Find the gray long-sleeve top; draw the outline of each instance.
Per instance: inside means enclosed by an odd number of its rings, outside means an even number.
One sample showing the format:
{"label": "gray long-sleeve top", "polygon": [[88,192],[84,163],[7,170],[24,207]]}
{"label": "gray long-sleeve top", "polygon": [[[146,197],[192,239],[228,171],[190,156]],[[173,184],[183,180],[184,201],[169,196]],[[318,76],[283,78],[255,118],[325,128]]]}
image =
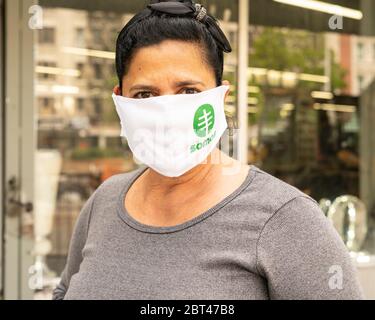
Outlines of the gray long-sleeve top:
{"label": "gray long-sleeve top", "polygon": [[315,200],[293,187],[252,165],[248,175],[241,186],[217,205],[191,220],[176,226],[166,227],[149,226],[136,221],[124,208],[123,201],[129,187],[146,168],[141,168],[129,173],[115,175],[107,180],[95,191],[82,208],[72,236],[67,262],[61,281],[53,293],[53,299],[205,299],[364,299],[355,268],[344,244],[329,220],[324,215]]}

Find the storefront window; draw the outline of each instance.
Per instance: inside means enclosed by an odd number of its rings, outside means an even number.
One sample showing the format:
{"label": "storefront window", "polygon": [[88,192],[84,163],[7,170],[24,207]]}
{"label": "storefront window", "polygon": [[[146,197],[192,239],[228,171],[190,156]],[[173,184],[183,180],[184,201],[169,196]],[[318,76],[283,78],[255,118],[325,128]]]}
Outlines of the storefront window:
{"label": "storefront window", "polygon": [[[363,98],[373,93],[375,80],[375,67],[372,49],[375,43],[375,30],[369,30],[369,12],[361,11],[360,2],[348,1],[340,4],[351,8],[357,17],[345,17],[341,29],[332,28],[330,22],[332,15],[311,10],[302,5],[287,3],[281,4],[271,0],[263,1],[254,0],[250,10],[249,76],[248,80],[249,140],[248,162],[256,164],[266,171],[302,190],[319,202],[327,215],[329,206],[341,196],[354,196],[366,205],[368,224],[361,229],[369,228],[366,236],[360,236],[360,251],[368,254],[375,253],[374,220],[374,204],[367,195],[370,190],[366,168],[371,160],[370,151],[360,141],[370,135],[369,128],[362,126],[370,108]],[[343,219],[341,223],[345,231],[349,223]],[[344,211],[348,214],[348,205]],[[366,36],[359,35],[365,31]]]}
{"label": "storefront window", "polygon": [[[332,13],[317,11],[285,1],[265,0],[250,0],[247,84],[248,138],[247,162],[256,165],[267,172],[295,186],[319,202],[324,212],[329,216],[329,208],[344,196],[354,197],[364,204],[367,216],[366,233],[357,244],[358,250],[367,254],[375,254],[375,204],[372,195],[375,183],[375,170],[371,167],[375,158],[371,119],[375,118],[373,100],[375,89],[375,32],[369,10],[363,10],[361,6],[369,1],[344,1],[341,5],[350,7],[353,11],[340,22],[340,16],[332,21]],[[34,82],[37,119],[37,147],[35,151],[35,177],[34,222],[36,262],[43,266],[44,289],[36,293],[35,298],[49,298],[65,265],[72,231],[82,206],[98,186],[112,175],[133,170],[137,168],[125,139],[120,138],[120,124],[111,96],[113,88],[117,83],[114,61],[116,34],[139,11],[150,1],[81,1],[40,0],[39,4],[43,10],[43,27],[35,32],[34,46],[35,58]],[[234,52],[225,55],[224,78],[232,83],[231,93],[227,100],[226,113],[236,120],[239,116],[237,99],[239,22],[238,1],[220,0],[199,1],[218,19],[221,27],[231,43]],[[348,220],[342,219],[343,229],[347,230]],[[350,207],[346,205],[346,217]],[[355,209],[363,207],[357,203]],[[343,240],[347,240],[344,231]]]}

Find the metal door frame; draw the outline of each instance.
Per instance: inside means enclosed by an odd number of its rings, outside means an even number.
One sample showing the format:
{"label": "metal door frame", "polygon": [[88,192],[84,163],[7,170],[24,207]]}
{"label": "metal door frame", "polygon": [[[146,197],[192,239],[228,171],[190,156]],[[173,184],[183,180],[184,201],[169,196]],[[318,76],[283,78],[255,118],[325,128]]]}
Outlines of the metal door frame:
{"label": "metal door frame", "polygon": [[[4,175],[2,180],[4,189],[3,196],[3,224],[4,238],[3,287],[5,299],[32,299],[33,293],[28,284],[30,278],[29,269],[33,264],[32,250],[33,246],[33,233],[24,228],[25,212],[22,206],[9,202],[11,196],[17,201],[24,203],[33,199],[35,137],[34,108],[34,54],[33,31],[29,27],[29,8],[36,2],[31,0],[5,0],[5,48],[4,81],[5,91],[3,141],[4,141],[3,156]],[[9,182],[13,177],[15,180],[17,193],[11,195]]]}
{"label": "metal door frame", "polygon": [[3,131],[4,127],[4,102],[3,98],[4,86],[4,51],[4,14],[4,0],[0,0],[0,237],[1,241],[0,246],[0,299],[4,298],[3,297],[3,286],[4,272],[3,265],[4,262],[3,257],[3,224],[4,217],[3,200],[3,187],[4,165],[3,157],[4,151],[4,135]]}

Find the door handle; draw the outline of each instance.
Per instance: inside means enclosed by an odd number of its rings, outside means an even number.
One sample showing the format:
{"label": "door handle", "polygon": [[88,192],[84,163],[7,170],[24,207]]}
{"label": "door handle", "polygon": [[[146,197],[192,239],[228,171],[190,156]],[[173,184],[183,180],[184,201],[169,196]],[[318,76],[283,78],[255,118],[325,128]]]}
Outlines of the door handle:
{"label": "door handle", "polygon": [[19,183],[17,183],[17,179],[14,175],[8,182],[8,189],[9,195],[10,195],[8,199],[9,203],[24,209],[26,213],[29,213],[33,211],[34,207],[32,202],[23,202],[19,200],[19,189],[20,191]]}
{"label": "door handle", "polygon": [[8,200],[10,201],[9,202],[18,206],[22,208],[24,208],[26,213],[29,213],[33,211],[33,204],[32,202],[28,202],[24,203],[20,201],[16,200],[12,198]]}

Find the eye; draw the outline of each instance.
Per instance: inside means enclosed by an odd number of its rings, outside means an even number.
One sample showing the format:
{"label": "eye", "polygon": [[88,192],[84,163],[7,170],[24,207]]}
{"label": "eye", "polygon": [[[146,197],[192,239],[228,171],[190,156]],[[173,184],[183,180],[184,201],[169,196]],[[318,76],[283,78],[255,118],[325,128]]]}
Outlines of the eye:
{"label": "eye", "polygon": [[186,94],[195,94],[201,92],[195,88],[185,88],[181,90],[181,93]]}
{"label": "eye", "polygon": [[140,92],[134,95],[133,98],[140,99],[144,99],[152,97],[152,93],[148,91],[143,91],[141,92]]}

